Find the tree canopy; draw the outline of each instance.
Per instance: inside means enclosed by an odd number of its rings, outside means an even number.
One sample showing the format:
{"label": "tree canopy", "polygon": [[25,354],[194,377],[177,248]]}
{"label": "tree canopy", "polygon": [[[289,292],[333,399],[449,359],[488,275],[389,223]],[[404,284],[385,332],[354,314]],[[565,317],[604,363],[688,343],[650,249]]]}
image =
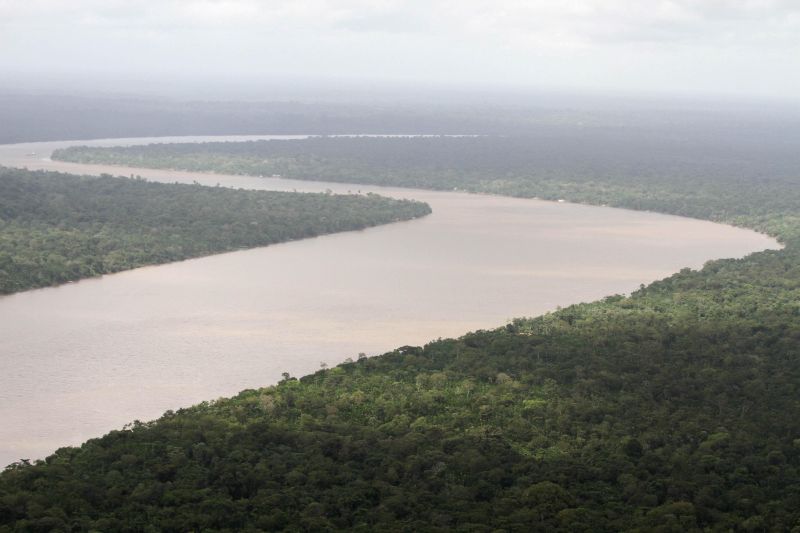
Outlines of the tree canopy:
{"label": "tree canopy", "polygon": [[[241,531],[631,531],[800,531],[800,181],[795,174],[760,180],[742,173],[669,180],[628,173],[581,179],[567,173],[543,179],[514,170],[497,192],[530,196],[557,194],[566,199],[650,209],[736,223],[768,232],[782,240],[785,249],[756,253],[742,259],[712,261],[699,271],[686,269],[631,294],[568,307],[536,318],[518,318],[496,329],[399,349],[375,358],[363,358],[296,379],[287,375],[279,384],[169,413],[154,422],[137,422],[76,448],[63,448],[42,462],[13,464],[0,477],[0,530]],[[450,163],[436,158],[415,177],[438,189]],[[480,191],[492,184],[451,171],[457,187]],[[409,183],[401,164],[375,163],[396,183]],[[210,155],[233,165],[237,157]],[[129,158],[136,151],[108,151]]]}
{"label": "tree canopy", "polygon": [[429,205],[417,202],[391,199],[378,196],[312,194],[238,190],[220,187],[154,183],[139,179],[104,177],[81,177],[49,172],[31,172],[0,167],[0,294],[47,286],[147,265],[163,263],[228,251],[259,246],[420,217],[430,213]]}

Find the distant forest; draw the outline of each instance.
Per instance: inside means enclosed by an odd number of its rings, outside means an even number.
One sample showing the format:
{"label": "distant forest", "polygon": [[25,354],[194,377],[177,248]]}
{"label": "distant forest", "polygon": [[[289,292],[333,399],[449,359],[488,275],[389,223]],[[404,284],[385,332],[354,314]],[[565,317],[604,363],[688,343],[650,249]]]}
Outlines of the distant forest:
{"label": "distant forest", "polygon": [[623,136],[634,141],[650,138],[654,144],[679,140],[698,142],[713,139],[720,143],[791,144],[800,140],[800,111],[745,103],[720,106],[702,102],[673,101],[641,103],[630,101],[610,101],[533,95],[510,98],[499,96],[463,100],[448,98],[426,103],[412,95],[401,103],[361,102],[291,101],[182,101],[173,99],[56,93],[36,95],[5,92],[0,87],[0,143],[152,136],[278,134],[322,135],[345,134],[464,134],[533,136],[568,135],[587,140],[608,135]]}
{"label": "distant forest", "polygon": [[743,259],[712,261],[699,271],[685,270],[627,296],[572,306],[535,318],[517,318],[504,326],[350,362],[297,379],[287,375],[279,384],[166,414],[156,422],[136,423],[75,448],[63,448],[42,462],[12,464],[0,477],[0,522],[8,530],[317,531],[724,532],[800,531],[800,168],[795,139],[767,139],[750,144],[710,138],[655,138],[609,134],[604,136],[432,139],[314,139],[310,141],[68,150],[59,155],[66,159],[328,179],[545,197],[654,210],[734,223],[770,233],[783,241],[784,250],[755,253]]}
{"label": "distant forest", "polygon": [[[462,109],[444,109],[427,106],[392,106],[287,102],[188,102],[160,99],[105,97],[88,97],[62,94],[37,96],[0,93],[0,144],[36,141],[182,135],[307,134],[364,133],[465,133],[506,131],[520,120],[512,113],[498,114],[496,109],[485,109],[479,112],[464,113]],[[536,120],[560,120],[557,113],[535,114]]]}
{"label": "distant forest", "polygon": [[431,210],[426,204],[377,196],[312,194],[237,190],[219,187],[154,183],[139,179],[106,177],[94,178],[47,172],[33,172],[0,167],[0,295],[133,268],[342,231],[352,230],[427,215]]}
{"label": "distant forest", "polygon": [[291,178],[479,192],[599,204],[669,213],[732,223],[778,234],[790,229],[800,203],[800,152],[788,138],[778,142],[707,138],[703,139],[639,137],[620,132],[570,134],[556,130],[546,135],[454,137],[318,137],[302,140],[165,144],[104,148],[74,147],[56,151],[52,158],[69,161],[269,176],[275,174]]}

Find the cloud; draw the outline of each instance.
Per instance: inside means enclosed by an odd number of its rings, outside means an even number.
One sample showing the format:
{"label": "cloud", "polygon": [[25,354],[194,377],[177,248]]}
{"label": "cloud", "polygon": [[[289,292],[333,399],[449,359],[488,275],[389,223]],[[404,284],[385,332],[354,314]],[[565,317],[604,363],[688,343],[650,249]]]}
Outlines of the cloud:
{"label": "cloud", "polygon": [[[258,72],[271,76],[285,75],[378,77],[442,81],[498,80],[519,83],[580,86],[667,87],[676,86],[726,90],[738,83],[741,90],[766,90],[772,86],[791,94],[800,92],[796,63],[800,47],[800,2],[794,0],[253,0],[0,0],[0,69],[34,64],[46,68],[175,72],[196,70],[230,74]],[[759,76],[742,76],[743,71]]]}
{"label": "cloud", "polygon": [[576,0],[557,2],[550,0],[405,0],[176,0],[75,0],[68,2],[60,0],[0,0],[0,24],[9,27],[52,25],[126,27],[164,27],[208,29],[236,26],[248,32],[260,28],[309,28],[370,33],[385,32],[444,34],[494,38],[508,36],[509,42],[568,46],[647,41],[717,43],[732,39],[759,40],[797,38],[796,32],[800,27],[800,2],[783,0]]}

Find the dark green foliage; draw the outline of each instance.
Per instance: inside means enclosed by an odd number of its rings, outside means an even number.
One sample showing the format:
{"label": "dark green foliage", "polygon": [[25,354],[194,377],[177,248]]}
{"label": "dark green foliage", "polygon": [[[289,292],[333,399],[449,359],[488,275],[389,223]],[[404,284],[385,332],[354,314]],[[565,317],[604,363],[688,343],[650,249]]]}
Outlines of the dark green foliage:
{"label": "dark green foliage", "polygon": [[[768,231],[785,242],[784,250],[757,253],[743,259],[711,261],[700,271],[684,270],[626,297],[613,296],[594,303],[577,305],[533,319],[517,319],[497,330],[481,331],[342,365],[265,389],[244,391],[234,398],[200,405],[90,441],[79,448],[66,448],[34,465],[15,464],[0,476],[0,521],[8,530],[235,531],[592,531],[666,532],[800,531],[800,211],[796,178],[760,182],[722,177],[700,179],[694,197],[680,177],[652,193],[653,182],[628,176],[630,190],[611,176],[604,183],[612,203],[631,206],[646,199],[669,213],[684,205],[696,216],[733,221]],[[607,197],[592,197],[586,184],[566,189],[606,204]],[[514,178],[515,186],[528,195],[539,182]]]}
{"label": "dark green foliage", "polygon": [[62,449],[37,466],[12,466],[0,480],[0,521],[22,530],[69,525],[79,529],[146,530],[146,525],[168,531],[227,529],[314,531],[324,529],[507,531],[672,531],[754,529],[790,530],[800,522],[800,272],[795,251],[758,253],[744,260],[716,261],[700,272],[685,271],[634,294],[576,306],[534,319],[519,319],[498,330],[478,332],[351,363],[264,389],[245,391],[233,399],[198,405],[88,442],[79,449]]}
{"label": "dark green foliage", "polygon": [[53,157],[62,160],[259,175],[280,174],[284,177],[479,192],[610,205],[735,223],[778,234],[781,228],[766,225],[766,216],[774,226],[784,223],[775,214],[792,215],[789,225],[796,228],[800,195],[800,154],[792,144],[765,136],[765,140],[680,137],[641,135],[623,129],[580,134],[555,129],[539,135],[507,137],[320,137],[303,140],[279,140],[232,143],[166,144],[105,148],[74,147],[54,152]]}
{"label": "dark green foliage", "polygon": [[335,232],[350,230],[426,215],[431,211],[426,204],[371,196],[311,194],[245,191],[225,188],[153,183],[138,179],[105,177],[91,178],[44,172],[33,172],[0,168],[0,294],[56,284],[145,265],[162,263],[244,248],[248,248]]}

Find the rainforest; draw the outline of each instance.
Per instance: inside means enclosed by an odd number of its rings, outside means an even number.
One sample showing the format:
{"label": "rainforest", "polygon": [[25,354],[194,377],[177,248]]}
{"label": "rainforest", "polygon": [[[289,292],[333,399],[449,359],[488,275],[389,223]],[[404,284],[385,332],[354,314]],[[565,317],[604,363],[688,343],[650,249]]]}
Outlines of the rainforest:
{"label": "rainforest", "polygon": [[562,2],[507,0],[248,0],[0,1],[0,533],[452,533],[800,533],[800,2],[789,0],[578,0]]}
{"label": "rainforest", "polygon": [[[499,145],[498,139],[407,139],[327,138],[302,141],[67,150],[55,155],[65,159],[182,168],[261,174],[279,171],[298,178],[322,175],[329,180],[424,185],[649,209],[736,224],[774,235],[784,248],[710,262],[700,270],[687,269],[626,295],[568,307],[533,318],[518,317],[499,327],[398,349],[377,357],[363,357],[298,378],[286,374],[280,383],[170,412],[151,422],[137,422],[77,447],[63,448],[44,460],[13,463],[0,477],[0,522],[6,530],[321,531],[800,531],[800,180],[788,170],[771,178],[752,179],[745,164],[736,173],[706,173],[693,162],[674,180],[622,171],[567,179],[561,169],[581,162],[550,159],[554,169],[544,177],[526,171],[525,150],[511,151],[522,160],[488,181],[459,176],[459,165],[440,153],[475,154],[474,146]],[[370,144],[378,146],[377,155],[357,156]],[[405,148],[429,154],[425,164]],[[402,152],[407,171],[391,161]]]}
{"label": "rainforest", "polygon": [[374,195],[337,195],[235,190],[221,187],[154,183],[141,179],[112,177],[83,177],[51,172],[36,172],[0,167],[0,294],[59,284],[129,269],[342,231],[355,230],[395,221],[412,219],[430,213],[429,207],[417,202],[387,199]]}

